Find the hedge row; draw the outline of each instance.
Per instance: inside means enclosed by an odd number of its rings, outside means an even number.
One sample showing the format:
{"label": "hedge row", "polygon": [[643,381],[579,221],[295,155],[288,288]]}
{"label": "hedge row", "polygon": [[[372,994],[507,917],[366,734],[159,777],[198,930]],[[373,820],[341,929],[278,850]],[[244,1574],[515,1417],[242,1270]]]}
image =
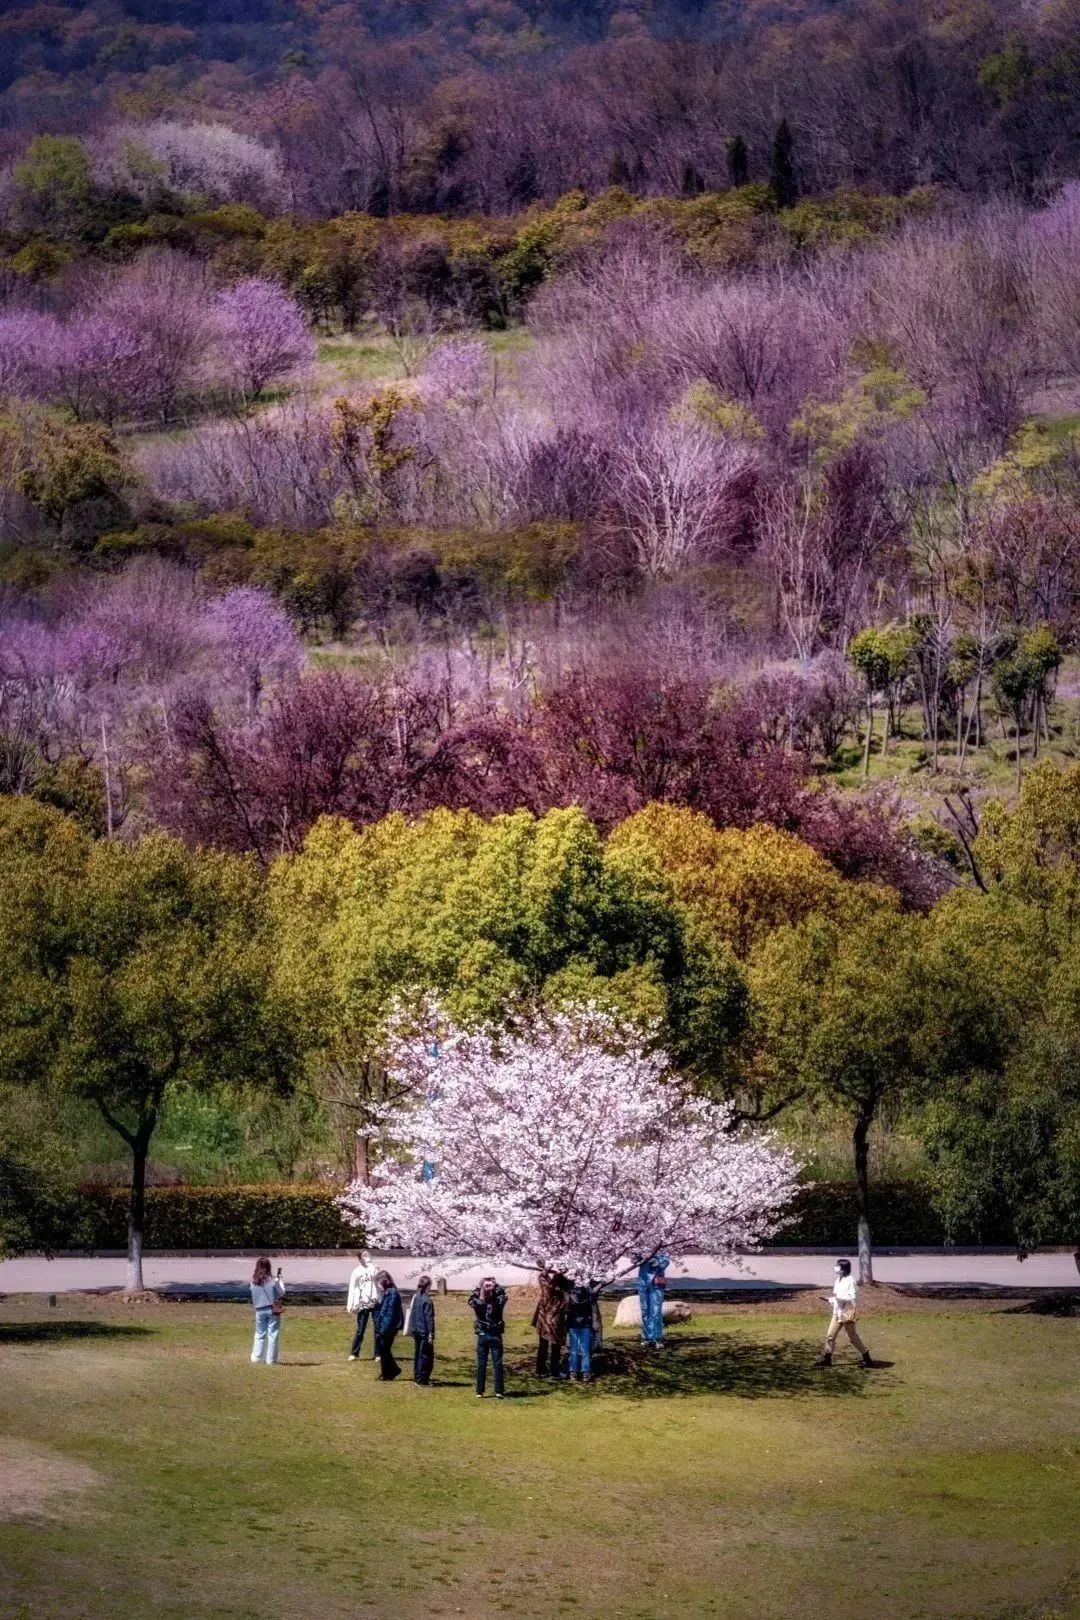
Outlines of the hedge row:
{"label": "hedge row", "polygon": [[[853,1245],[857,1229],[856,1191],[854,1182],[812,1182],[801,1187],[793,1204],[794,1220],[776,1235],[772,1247],[833,1247]],[[945,1227],[933,1206],[927,1186],[915,1180],[872,1185],[872,1233],[875,1246],[941,1247],[946,1241]],[[1008,1245],[1012,1239],[1008,1230],[990,1229],[953,1233],[953,1242],[968,1244]]]}
{"label": "hedge row", "polygon": [[[343,1224],[331,1188],[293,1185],[226,1186],[149,1188],[146,1194],[145,1248],[152,1249],[333,1249],[354,1247],[359,1239],[355,1230]],[[126,1248],[128,1189],[94,1186],[82,1188],[87,1246],[96,1250]]]}
{"label": "hedge row", "polygon": [[[286,1185],[153,1188],[147,1191],[146,1247],[150,1249],[346,1249],[356,1246],[358,1233],[341,1222],[332,1188]],[[854,1245],[857,1223],[854,1185],[846,1182],[816,1182],[801,1188],[795,1204],[795,1219],[773,1239],[776,1246],[841,1247]],[[946,1236],[924,1186],[915,1182],[882,1183],[874,1188],[873,1236],[876,1245],[941,1246]],[[127,1189],[99,1186],[83,1188],[84,1219],[80,1238],[92,1249],[122,1249],[126,1243]],[[959,1241],[1008,1244],[1008,1233],[984,1231],[956,1235]]]}

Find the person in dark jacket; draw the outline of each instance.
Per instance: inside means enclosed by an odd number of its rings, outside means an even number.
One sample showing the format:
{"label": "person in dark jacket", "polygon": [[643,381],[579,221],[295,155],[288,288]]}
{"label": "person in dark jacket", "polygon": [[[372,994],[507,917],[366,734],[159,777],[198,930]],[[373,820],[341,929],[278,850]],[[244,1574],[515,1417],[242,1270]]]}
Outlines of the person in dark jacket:
{"label": "person in dark jacket", "polygon": [[536,1362],[536,1376],[557,1379],[560,1375],[563,1347],[566,1339],[568,1301],[571,1284],[567,1278],[553,1271],[545,1270],[539,1273],[540,1298],[531,1321],[539,1334]]}
{"label": "person in dark jacket", "polygon": [[405,1326],[406,1332],[412,1335],[414,1346],[414,1382],[420,1386],[430,1386],[434,1360],[435,1314],[434,1303],[430,1295],[431,1277],[423,1274],[417,1281],[416,1291],[411,1299]]}
{"label": "person in dark jacket", "polygon": [[487,1364],[490,1358],[493,1367],[496,1398],[504,1398],[503,1346],[504,1314],[507,1297],[505,1289],[498,1285],[492,1276],[484,1279],[468,1300],[474,1313],[477,1351],[476,1396],[481,1399],[485,1392]]}
{"label": "person in dark jacket", "polygon": [[376,1279],[382,1291],[374,1319],[376,1352],[380,1363],[378,1378],[384,1381],[391,1381],[399,1376],[402,1370],[392,1353],[394,1340],[404,1324],[404,1314],[400,1294],[390,1274],[384,1270]]}
{"label": "person in dark jacket", "polygon": [[579,1275],[570,1294],[568,1308],[569,1374],[571,1381],[591,1382],[592,1377],[592,1360],[595,1304],[598,1291]]}

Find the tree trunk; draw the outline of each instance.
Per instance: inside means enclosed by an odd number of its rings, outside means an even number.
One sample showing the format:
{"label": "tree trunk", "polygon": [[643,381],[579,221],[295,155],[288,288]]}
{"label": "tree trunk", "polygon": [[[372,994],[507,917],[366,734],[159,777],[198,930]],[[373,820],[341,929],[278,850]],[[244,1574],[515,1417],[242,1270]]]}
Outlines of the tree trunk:
{"label": "tree trunk", "polygon": [[1015,734],[1016,790],[1020,792],[1022,784],[1021,726],[1019,710],[1016,715]]}
{"label": "tree trunk", "polygon": [[132,1143],[132,1177],[129,1208],[126,1292],[142,1291],[144,1287],[142,1263],[145,1217],[145,1196],[146,1166],[150,1135],[150,1131],[141,1127]]}
{"label": "tree trunk", "polygon": [[100,722],[101,729],[103,772],[103,781],[105,796],[106,824],[106,837],[111,840],[114,832],[111,774],[111,766],[105,717],[103,713]]}
{"label": "tree trunk", "polygon": [[357,1134],[355,1149],[355,1179],[365,1186],[370,1183],[370,1171],[369,1140],[366,1135]]}
{"label": "tree trunk", "polygon": [[868,1139],[872,1113],[863,1113],[857,1119],[853,1134],[854,1165],[855,1169],[858,1224],[857,1232],[859,1279],[860,1284],[873,1284],[873,1277],[869,1187]]}
{"label": "tree trunk", "polygon": [[870,756],[872,741],[874,714],[872,701],[868,699],[867,706],[867,723],[864,750],[862,775],[864,782],[868,779]]}

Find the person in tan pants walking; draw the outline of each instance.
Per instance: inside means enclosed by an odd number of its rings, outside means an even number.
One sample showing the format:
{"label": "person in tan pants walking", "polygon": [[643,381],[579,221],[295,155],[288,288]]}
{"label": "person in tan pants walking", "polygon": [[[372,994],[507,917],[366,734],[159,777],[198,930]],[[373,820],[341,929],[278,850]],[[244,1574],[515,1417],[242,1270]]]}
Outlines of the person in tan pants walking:
{"label": "person in tan pants walking", "polygon": [[832,1316],[826,1336],[823,1352],[818,1364],[822,1366],[831,1366],[837,1337],[844,1331],[855,1350],[859,1353],[862,1367],[869,1367],[873,1365],[870,1354],[855,1325],[857,1318],[857,1285],[851,1273],[851,1262],[842,1258],[836,1262],[834,1290],[827,1300],[832,1305]]}

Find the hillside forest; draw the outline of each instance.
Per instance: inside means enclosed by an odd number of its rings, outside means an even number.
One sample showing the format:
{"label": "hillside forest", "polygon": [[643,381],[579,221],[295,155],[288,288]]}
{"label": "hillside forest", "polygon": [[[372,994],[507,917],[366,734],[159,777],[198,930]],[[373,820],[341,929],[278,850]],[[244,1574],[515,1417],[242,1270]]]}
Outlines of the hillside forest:
{"label": "hillside forest", "polygon": [[0,1222],[9,1246],[70,1240],[72,1190],[86,1183],[242,1183],[338,1185],[377,1153],[388,1029],[439,1002],[458,1021],[513,1022],[534,1007],[594,1003],[660,1038],[680,1073],[795,1144],[807,1179],[853,1179],[867,1249],[874,1182],[918,1186],[953,1237],[1005,1232],[1018,1246],[1080,1239],[1077,886],[1080,881],[1080,166],[1075,8],[902,4],[374,5],[110,1],[5,10],[0,150]]}

